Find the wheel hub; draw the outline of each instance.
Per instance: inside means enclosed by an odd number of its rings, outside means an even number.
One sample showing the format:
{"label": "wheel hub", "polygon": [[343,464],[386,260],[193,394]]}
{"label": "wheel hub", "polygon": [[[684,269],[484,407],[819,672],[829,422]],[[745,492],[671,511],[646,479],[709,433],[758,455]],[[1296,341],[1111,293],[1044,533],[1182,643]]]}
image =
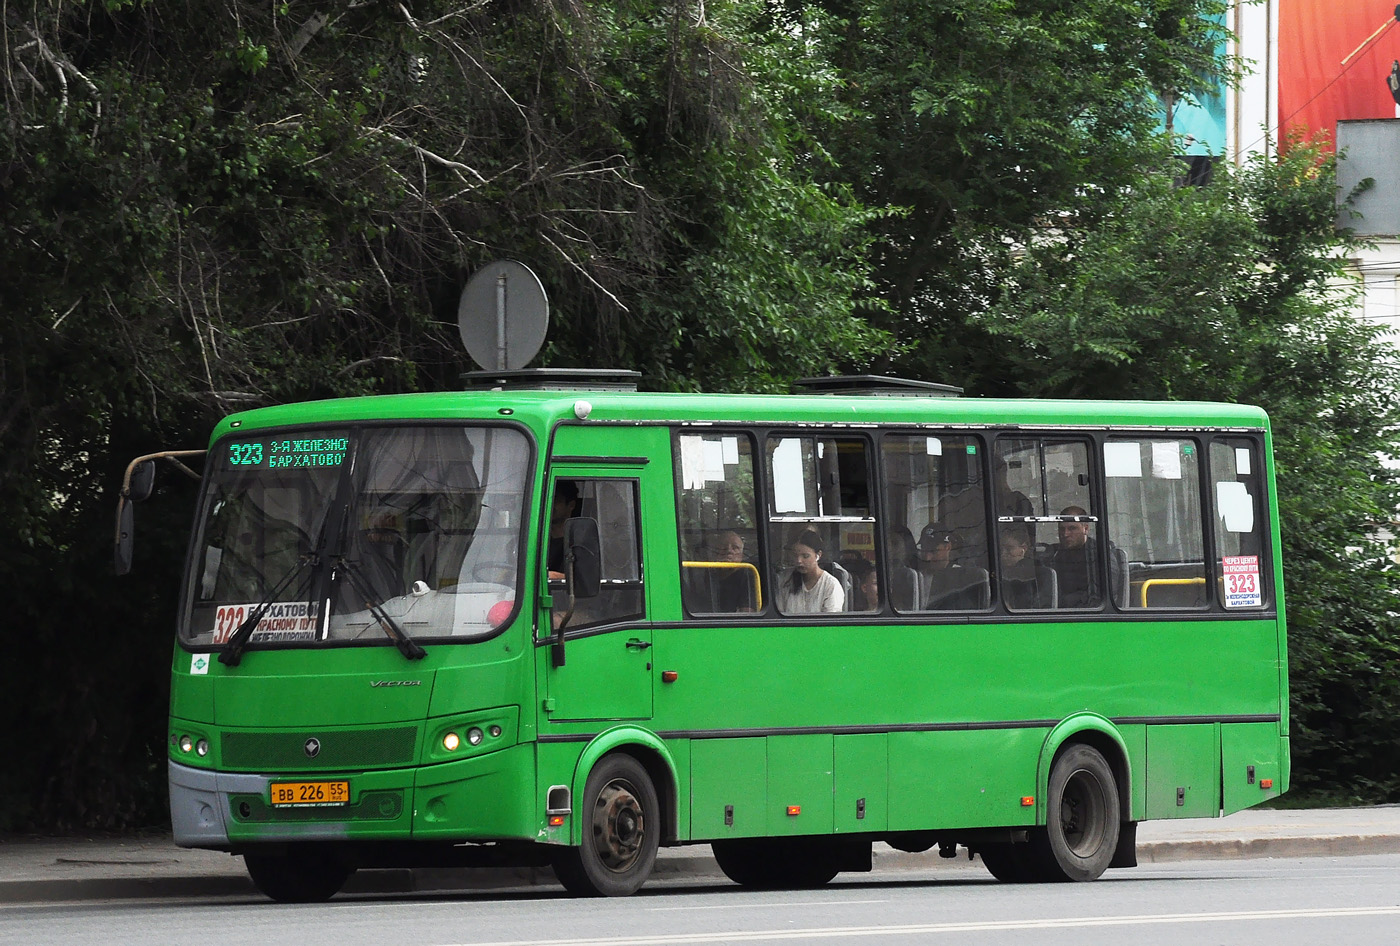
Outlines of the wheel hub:
{"label": "wheel hub", "polygon": [[602,862],[608,869],[619,872],[626,871],[638,859],[645,837],[645,823],[642,806],[629,783],[619,780],[610,783],[600,791],[593,814],[592,825],[595,847]]}

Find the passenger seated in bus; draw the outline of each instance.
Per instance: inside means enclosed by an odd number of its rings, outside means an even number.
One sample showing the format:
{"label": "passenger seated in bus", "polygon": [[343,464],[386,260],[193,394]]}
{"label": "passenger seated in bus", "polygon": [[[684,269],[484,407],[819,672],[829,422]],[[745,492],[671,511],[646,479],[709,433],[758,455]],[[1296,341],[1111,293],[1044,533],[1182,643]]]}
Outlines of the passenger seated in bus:
{"label": "passenger seated in bus", "polygon": [[882,609],[879,591],[878,575],[874,564],[865,558],[851,559],[849,570],[852,576],[854,588],[850,611],[875,612]]}
{"label": "passenger seated in bus", "polygon": [[910,530],[903,526],[895,526],[887,533],[886,550],[889,576],[887,593],[893,606],[900,611],[913,611],[918,609],[919,575],[916,567],[918,560],[915,542]]}
{"label": "passenger seated in bus", "polygon": [[822,613],[840,612],[844,609],[845,597],[841,582],[820,566],[824,543],[815,531],[809,530],[802,533],[791,546],[793,566],[788,575],[779,582],[777,590],[778,608],[784,614]]}
{"label": "passenger seated in bus", "polygon": [[922,530],[918,545],[919,557],[919,592],[920,610],[975,610],[986,606],[987,573],[983,568],[963,566],[953,561],[955,538],[941,523],[931,523]]}
{"label": "passenger seated in bus", "polygon": [[1030,546],[1028,530],[1019,522],[1002,527],[999,539],[1002,597],[1008,608],[1014,610],[1047,609],[1057,607],[1057,575],[1053,569],[1036,564],[1027,557]]}
{"label": "passenger seated in bus", "polygon": [[736,567],[697,569],[703,573],[702,583],[705,587],[702,600],[716,612],[752,612],[756,607],[754,582],[755,572],[745,566],[745,540],[735,531],[728,530],[719,532],[708,548],[711,561],[728,564]]}

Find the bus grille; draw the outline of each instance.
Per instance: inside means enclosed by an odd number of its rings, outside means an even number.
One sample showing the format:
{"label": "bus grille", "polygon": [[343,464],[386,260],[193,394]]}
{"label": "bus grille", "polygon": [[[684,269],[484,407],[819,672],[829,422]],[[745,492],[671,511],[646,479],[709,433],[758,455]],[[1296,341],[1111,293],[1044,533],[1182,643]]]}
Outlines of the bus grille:
{"label": "bus grille", "polygon": [[[383,729],[302,731],[277,733],[265,732],[224,732],[221,739],[222,766],[229,769],[262,771],[269,770],[344,770],[409,765],[415,762],[417,727],[410,726]],[[319,750],[313,757],[306,752],[307,741],[313,738],[319,742]]]}

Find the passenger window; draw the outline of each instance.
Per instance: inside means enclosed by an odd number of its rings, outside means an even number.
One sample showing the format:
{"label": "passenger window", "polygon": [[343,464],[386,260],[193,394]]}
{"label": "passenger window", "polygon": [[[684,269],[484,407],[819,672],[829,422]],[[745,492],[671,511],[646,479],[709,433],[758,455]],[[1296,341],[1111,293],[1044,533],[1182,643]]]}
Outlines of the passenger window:
{"label": "passenger window", "polygon": [[[995,444],[993,509],[997,524],[1000,595],[1009,610],[1100,608],[1107,588],[1116,602],[1123,603],[1128,595],[1125,554],[1111,544],[1101,551],[1100,519],[1090,486],[1089,444],[1083,441],[1042,438],[1002,438]],[[1025,553],[1019,555],[1015,547],[1024,545]]]}
{"label": "passenger window", "polygon": [[886,583],[888,596],[895,609],[906,612],[981,610],[990,605],[989,557],[980,440],[966,435],[886,435],[881,446],[885,496],[888,519],[884,542],[887,553]]}
{"label": "passenger window", "polygon": [[868,578],[867,566],[878,567],[867,441],[857,437],[772,436],[767,443],[769,541],[774,553],[772,586],[777,607],[784,614],[828,613],[855,610],[879,610],[878,571],[874,582],[858,580]]}
{"label": "passenger window", "polygon": [[1253,441],[1242,438],[1223,438],[1212,442],[1210,449],[1210,470],[1215,511],[1216,570],[1223,604],[1226,609],[1261,608],[1268,601],[1264,572],[1263,469],[1259,461],[1259,450]]}
{"label": "passenger window", "polygon": [[750,613],[762,609],[764,599],[756,512],[753,439],[746,433],[681,433],[676,440],[677,497],[679,513],[682,599],[686,612],[693,615]]}
{"label": "passenger window", "polygon": [[1206,608],[1209,600],[1203,541],[1198,447],[1194,439],[1156,439],[1110,440],[1103,445],[1108,533],[1126,557],[1128,580],[1127,608],[1132,609]]}
{"label": "passenger window", "polygon": [[555,622],[568,612],[570,602],[563,586],[563,524],[569,517],[591,518],[597,520],[600,537],[600,589],[597,597],[575,599],[566,626],[571,629],[644,618],[645,609],[636,480],[603,478],[555,479],[551,503],[551,517],[547,561]]}

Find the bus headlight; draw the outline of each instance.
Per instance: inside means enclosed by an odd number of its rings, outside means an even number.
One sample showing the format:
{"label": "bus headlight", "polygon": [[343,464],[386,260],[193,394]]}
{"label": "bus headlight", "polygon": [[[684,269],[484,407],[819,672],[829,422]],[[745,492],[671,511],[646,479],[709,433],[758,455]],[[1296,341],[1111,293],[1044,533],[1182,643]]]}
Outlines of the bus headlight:
{"label": "bus headlight", "polygon": [[443,738],[443,747],[448,751],[454,751],[460,746],[460,738],[456,732],[447,732]]}
{"label": "bus headlight", "polygon": [[193,741],[189,735],[180,735],[178,744],[181,751],[186,753],[190,752],[193,746]]}
{"label": "bus headlight", "polygon": [[467,740],[471,746],[479,746],[483,740],[484,734],[480,728],[473,726],[467,731]]}

